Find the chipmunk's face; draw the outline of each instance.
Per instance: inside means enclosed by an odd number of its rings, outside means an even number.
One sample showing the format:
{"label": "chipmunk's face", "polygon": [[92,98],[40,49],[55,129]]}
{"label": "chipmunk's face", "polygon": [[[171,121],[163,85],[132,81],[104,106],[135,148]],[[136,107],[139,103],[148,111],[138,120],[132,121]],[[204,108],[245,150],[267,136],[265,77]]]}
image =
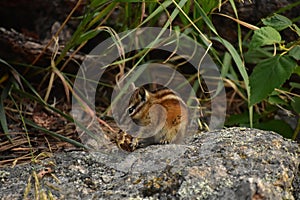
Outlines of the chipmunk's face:
{"label": "chipmunk's face", "polygon": [[[146,114],[145,105],[147,105],[148,104],[149,94],[144,88],[136,88],[133,93],[129,92],[122,97],[120,101],[121,102],[123,102],[119,104],[120,115],[117,115],[116,118],[118,122],[121,129],[125,131],[129,132],[134,135],[140,128],[140,126],[146,126],[150,121],[145,119],[149,118]],[[127,104],[125,103],[128,102]]]}
{"label": "chipmunk's face", "polygon": [[150,99],[151,101],[150,93],[142,87],[137,89],[136,89],[130,99],[128,108],[127,109],[127,113],[136,124],[140,126],[145,126],[149,124],[150,122],[149,110],[151,106],[151,104]]}

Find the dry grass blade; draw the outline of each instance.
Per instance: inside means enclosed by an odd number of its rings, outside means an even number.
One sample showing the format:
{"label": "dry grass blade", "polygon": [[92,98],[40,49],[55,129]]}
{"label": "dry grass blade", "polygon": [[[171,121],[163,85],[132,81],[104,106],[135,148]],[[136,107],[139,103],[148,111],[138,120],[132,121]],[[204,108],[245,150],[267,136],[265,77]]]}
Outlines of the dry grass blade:
{"label": "dry grass blade", "polygon": [[232,20],[243,26],[248,28],[252,30],[257,30],[260,28],[258,27],[243,21],[230,16],[222,13],[214,13],[217,15],[223,16]]}

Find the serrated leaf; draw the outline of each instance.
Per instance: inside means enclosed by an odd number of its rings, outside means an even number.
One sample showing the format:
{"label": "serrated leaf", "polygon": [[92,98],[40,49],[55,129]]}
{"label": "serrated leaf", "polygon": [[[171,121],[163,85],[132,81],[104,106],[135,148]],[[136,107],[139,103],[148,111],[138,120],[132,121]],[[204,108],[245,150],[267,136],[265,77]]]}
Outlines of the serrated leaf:
{"label": "serrated leaf", "polygon": [[271,27],[266,26],[268,27],[263,27],[259,29],[254,31],[254,34],[250,43],[250,48],[254,48],[266,45],[270,45],[278,43],[282,42],[281,41],[281,37],[278,31]]}
{"label": "serrated leaf", "polygon": [[297,63],[293,59],[286,55],[281,56],[277,55],[273,57],[265,60],[259,63],[254,69],[250,77],[250,105],[253,105],[260,102],[264,99],[270,94],[271,94],[274,89],[280,87],[291,75],[297,65]]}
{"label": "serrated leaf", "polygon": [[299,60],[300,60],[300,46],[298,45],[294,47],[289,51],[289,55],[293,57],[294,59]]}
{"label": "serrated leaf", "polygon": [[272,27],[278,31],[284,30],[285,29],[289,27],[293,24],[291,20],[286,17],[282,15],[276,14],[273,15],[273,16],[263,19],[262,20],[262,21],[264,25]]}

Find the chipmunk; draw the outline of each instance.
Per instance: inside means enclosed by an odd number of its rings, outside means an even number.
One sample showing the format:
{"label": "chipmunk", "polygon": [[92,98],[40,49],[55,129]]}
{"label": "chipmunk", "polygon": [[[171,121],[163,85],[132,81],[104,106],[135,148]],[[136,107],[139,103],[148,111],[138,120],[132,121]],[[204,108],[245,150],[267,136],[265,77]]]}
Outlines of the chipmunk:
{"label": "chipmunk", "polygon": [[[179,143],[186,131],[188,120],[188,110],[184,101],[170,89],[162,89],[151,92],[142,87],[140,87],[134,91],[129,101],[129,104],[124,115],[130,118],[136,125],[128,127],[126,131],[120,131],[117,137],[117,141],[116,142],[119,148],[128,151],[133,151],[137,148],[144,147],[154,144]],[[131,133],[131,132],[135,133],[134,137]]]}

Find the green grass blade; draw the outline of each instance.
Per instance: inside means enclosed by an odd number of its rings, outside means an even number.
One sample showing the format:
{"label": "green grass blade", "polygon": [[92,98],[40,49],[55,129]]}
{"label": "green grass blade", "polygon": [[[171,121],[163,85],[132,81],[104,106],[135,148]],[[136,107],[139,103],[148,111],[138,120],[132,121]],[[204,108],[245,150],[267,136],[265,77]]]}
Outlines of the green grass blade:
{"label": "green grass blade", "polygon": [[148,22],[152,19],[156,17],[163,11],[172,4],[172,1],[170,0],[166,1],[165,1],[161,4],[160,5],[160,6],[149,15],[139,26],[141,26]]}
{"label": "green grass blade", "polygon": [[26,124],[34,128],[42,131],[49,135],[54,137],[57,138],[61,139],[61,140],[69,143],[82,148],[88,149],[89,148],[79,142],[76,141],[69,138],[63,136],[47,129],[37,125],[37,124],[30,120],[25,118],[24,120]]}
{"label": "green grass blade", "polygon": [[[238,34],[238,43],[241,57],[243,55],[242,42],[242,37],[241,28],[239,23],[237,23],[237,26],[238,30],[237,28]],[[230,3],[232,7],[236,17],[238,20],[238,14],[235,4],[234,0],[230,0]]]}
{"label": "green grass blade", "polygon": [[253,125],[253,108],[254,107],[250,106],[250,97],[251,97],[249,81],[249,77],[246,70],[244,63],[241,58],[240,56],[232,44],[225,40],[220,38],[212,38],[215,40],[223,44],[227,49],[231,55],[243,79],[247,93],[248,102],[249,108],[248,106],[249,111],[249,115],[250,127],[254,126]]}
{"label": "green grass blade", "polygon": [[5,135],[10,142],[12,142],[11,139],[10,134],[9,136],[9,131],[7,123],[7,119],[5,114],[4,103],[3,104],[4,99],[8,96],[8,93],[10,89],[10,87],[6,86],[8,87],[5,87],[1,94],[0,101],[0,120],[1,126]]}

